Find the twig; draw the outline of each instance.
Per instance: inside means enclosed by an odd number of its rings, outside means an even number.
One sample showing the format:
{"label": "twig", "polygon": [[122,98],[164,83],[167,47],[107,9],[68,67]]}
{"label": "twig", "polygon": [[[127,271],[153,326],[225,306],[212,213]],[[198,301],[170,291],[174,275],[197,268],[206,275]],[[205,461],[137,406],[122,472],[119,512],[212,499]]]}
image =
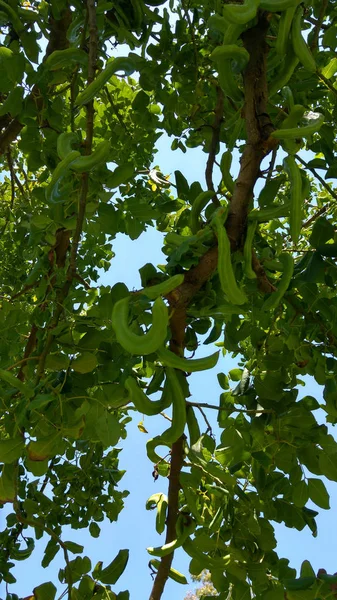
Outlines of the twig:
{"label": "twig", "polygon": [[82,283],[84,287],[88,290],[89,290],[93,289],[91,287],[80,275],[76,273],[75,278],[77,280],[81,283]]}
{"label": "twig", "polygon": [[33,357],[29,357],[22,359],[18,361],[14,364],[7,368],[6,370],[10,371],[28,361],[35,360],[39,360],[40,357],[39,356],[35,356]]}
{"label": "twig", "polygon": [[337,91],[331,83],[322,73],[318,72],[316,72],[317,77],[322,81],[325,83],[325,84],[333,94],[337,96]]}
{"label": "twig", "polygon": [[212,435],[212,427],[209,422],[201,404],[193,404],[189,402],[187,403],[196,406],[202,415],[204,419],[207,426],[206,434],[209,433]]}
{"label": "twig", "polygon": [[118,110],[115,106],[111,95],[106,85],[104,88],[104,90],[107,96],[112,109],[122,127],[123,127],[128,134],[131,134],[128,129],[121,116]]}
{"label": "twig", "polygon": [[[309,16],[306,16],[306,20],[311,23],[311,24],[315,26],[317,24],[317,20]],[[325,24],[321,24],[321,29],[325,30],[330,29],[328,28],[332,25]]]}
{"label": "twig", "polygon": [[11,187],[11,197],[10,208],[13,209],[15,197],[15,172],[14,172],[12,156],[10,148],[8,148],[7,153],[7,160],[8,168],[10,173]]}
{"label": "twig", "polygon": [[[248,414],[272,414],[276,412],[272,409],[239,409],[235,407],[231,408],[223,407],[206,403],[200,403],[189,401],[187,401],[186,404],[193,406],[201,410],[201,408],[213,409],[218,411],[235,412],[243,413]],[[204,417],[204,413],[203,414]]]}
{"label": "twig", "polygon": [[296,154],[295,157],[300,163],[304,165],[306,169],[308,169],[321,184],[329,193],[336,201],[337,199],[337,193],[333,191],[333,190],[325,181],[316,171],[314,168],[309,166],[300,156]]}
{"label": "twig", "polygon": [[268,170],[268,173],[266,179],[266,183],[271,180],[272,175],[275,165],[277,154],[277,148],[274,148],[272,151],[272,155]]}
{"label": "twig", "polygon": [[72,575],[68,551],[66,545],[56,533],[49,527],[44,524],[40,521],[36,519],[26,519],[21,513],[17,500],[14,504],[15,513],[18,521],[22,524],[35,528],[41,529],[47,533],[50,537],[56,541],[63,550],[64,557],[67,568],[68,588],[68,596],[69,600],[70,600],[71,596],[71,592],[73,584]]}
{"label": "twig", "polygon": [[[221,124],[223,119],[224,103],[224,94],[221,88],[217,85],[216,89],[217,97],[217,101],[215,109],[215,114],[214,121],[212,129],[213,130],[205,173],[205,177],[208,190],[215,191],[213,181],[213,168],[214,166],[220,138],[220,134]],[[215,193],[212,201],[215,206],[220,206],[220,202]]]}
{"label": "twig", "polygon": [[326,203],[328,204],[322,207],[313,215],[306,221],[303,223],[302,227],[305,228],[309,227],[318,217],[326,213],[330,208],[329,203]]}

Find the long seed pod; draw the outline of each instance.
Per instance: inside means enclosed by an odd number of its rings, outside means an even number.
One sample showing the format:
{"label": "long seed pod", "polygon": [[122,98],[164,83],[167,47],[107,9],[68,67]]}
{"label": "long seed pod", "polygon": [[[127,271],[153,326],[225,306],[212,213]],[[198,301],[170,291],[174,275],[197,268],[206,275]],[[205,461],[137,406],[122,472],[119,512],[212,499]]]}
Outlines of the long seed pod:
{"label": "long seed pod", "polygon": [[297,5],[302,1],[300,0],[260,0],[259,9],[264,10],[271,12],[282,12],[287,10],[295,6],[295,10]]}
{"label": "long seed pod", "polygon": [[193,234],[196,234],[200,228],[199,221],[199,217],[202,211],[214,196],[214,191],[209,190],[200,193],[195,199],[192,206],[189,222],[190,228]]}
{"label": "long seed pod", "polygon": [[271,137],[282,140],[292,140],[305,137],[309,137],[314,133],[319,131],[322,126],[324,122],[324,115],[317,113],[310,112],[305,115],[305,118],[309,121],[308,125],[297,127],[287,128],[283,128],[276,130],[271,133]]}
{"label": "long seed pod", "polygon": [[255,18],[260,0],[245,0],[244,4],[225,4],[223,7],[223,17],[228,20],[229,23],[243,25]]}
{"label": "long seed pod", "polygon": [[125,72],[126,75],[131,75],[135,69],[134,63],[130,57],[117,57],[105,67],[105,68],[92,83],[90,83],[86,89],[78,95],[75,101],[75,105],[80,106],[84,105],[91,101],[100,91],[116,72],[121,70]]}
{"label": "long seed pod", "polygon": [[224,292],[232,303],[238,305],[246,303],[248,299],[246,295],[238,286],[235,277],[231,260],[231,252],[229,240],[221,219],[217,213],[212,220],[212,225],[215,227],[218,239],[218,270],[221,287]]}
{"label": "long seed pod", "polygon": [[163,393],[161,400],[151,401],[148,397],[140,387],[137,383],[135,378],[129,377],[125,382],[125,387],[129,394],[129,401],[132,401],[139,412],[144,414],[150,416],[158,414],[170,406],[171,402],[168,395]]}
{"label": "long seed pod", "polygon": [[194,520],[190,519],[188,524],[184,528],[181,534],[175,540],[164,545],[159,547],[148,547],[147,550],[150,555],[154,556],[163,557],[174,552],[178,548],[182,546],[187,538],[194,533],[196,528],[196,524]]}
{"label": "long seed pod", "polygon": [[186,423],[186,403],[184,394],[178,378],[179,376],[173,368],[167,367],[166,372],[167,381],[171,393],[172,403],[172,418],[171,425],[162,435],[162,440],[173,444],[178,438],[180,438],[184,431]]}
{"label": "long seed pod", "polygon": [[206,357],[195,359],[188,359],[177,355],[172,352],[163,346],[157,349],[157,355],[159,360],[166,366],[174,368],[179,369],[186,372],[194,372],[203,370],[207,370],[213,368],[217,364],[219,356],[219,351],[216,352]]}
{"label": "long seed pod", "polygon": [[248,223],[246,237],[244,245],[244,249],[243,253],[244,257],[244,272],[247,278],[252,279],[256,278],[256,274],[252,267],[252,246],[253,240],[257,225],[257,220]]}
{"label": "long seed pod", "polygon": [[302,191],[302,180],[300,170],[296,163],[295,159],[292,155],[288,155],[283,162],[284,168],[289,177],[291,198],[289,219],[290,233],[292,240],[295,244],[298,242],[302,224],[302,206],[303,202]]}
{"label": "long seed pod", "polygon": [[59,184],[63,178],[68,172],[72,164],[81,154],[77,151],[72,151],[58,164],[52,175],[50,183],[47,187],[45,192],[46,198],[49,202],[57,202],[56,198]]}
{"label": "long seed pod", "polygon": [[198,421],[195,414],[193,406],[189,405],[188,404],[186,411],[186,418],[187,426],[189,434],[190,442],[190,446],[193,446],[199,439],[201,434]]}
{"label": "long seed pod", "polygon": [[129,296],[118,301],[114,306],[112,314],[112,323],[116,336],[117,340],[123,348],[132,354],[141,355],[146,355],[155,352],[164,342],[167,336],[168,314],[168,309],[164,302],[160,297],[155,300],[152,311],[152,324],[149,330],[146,334],[140,335],[135,334],[129,327],[128,323],[129,313]]}
{"label": "long seed pod", "polygon": [[283,271],[281,279],[277,290],[270,295],[263,305],[262,310],[269,310],[277,308],[281,301],[284,295],[288,288],[291,281],[294,269],[294,262],[291,253],[280,253],[279,259],[283,265]]}
{"label": "long seed pod", "polygon": [[268,95],[270,99],[274,94],[278,92],[287,84],[291,77],[295,69],[298,64],[299,60],[295,53],[291,49],[291,52],[287,53],[284,57],[280,71],[273,78],[269,85],[268,90]]}
{"label": "long seed pod", "polygon": [[232,161],[232,151],[228,150],[222,154],[220,164],[220,168],[222,176],[222,179],[228,191],[232,194],[234,190],[234,182],[230,172]]}
{"label": "long seed pod", "polygon": [[[185,576],[181,573],[175,569],[171,567],[169,571],[168,576],[170,578],[174,581],[181,584],[185,585],[189,583],[188,582]],[[160,561],[157,559],[151,559],[150,562],[151,566],[152,566],[157,569],[158,569],[160,565]]]}
{"label": "long seed pod", "polygon": [[108,161],[111,153],[111,147],[109,141],[105,140],[106,141],[102,141],[90,155],[85,155],[81,156],[72,163],[70,167],[72,171],[73,170],[79,173],[87,172],[91,170],[101,164]]}
{"label": "long seed pod", "polygon": [[308,46],[303,37],[301,32],[302,24],[302,20],[303,10],[299,7],[296,12],[292,22],[291,33],[291,38],[293,46],[294,51],[299,60],[306,69],[311,72],[316,72],[317,68],[315,60]]}
{"label": "long seed pod", "polygon": [[167,279],[159,284],[153,286],[147,287],[142,290],[142,294],[146,295],[149,299],[155,299],[160,296],[165,296],[176,288],[183,283],[184,279],[184,274],[177,274]]}
{"label": "long seed pod", "polygon": [[258,209],[253,209],[248,215],[248,220],[255,220],[258,222],[267,222],[275,218],[285,217],[288,216],[291,202],[288,202],[278,206],[274,205],[274,206],[268,208]]}
{"label": "long seed pod", "polygon": [[289,36],[292,24],[293,19],[296,11],[297,4],[292,3],[294,4],[288,8],[288,9],[282,12],[279,23],[279,27],[276,40],[275,47],[276,52],[281,56],[284,57],[286,53],[287,48],[289,41]]}

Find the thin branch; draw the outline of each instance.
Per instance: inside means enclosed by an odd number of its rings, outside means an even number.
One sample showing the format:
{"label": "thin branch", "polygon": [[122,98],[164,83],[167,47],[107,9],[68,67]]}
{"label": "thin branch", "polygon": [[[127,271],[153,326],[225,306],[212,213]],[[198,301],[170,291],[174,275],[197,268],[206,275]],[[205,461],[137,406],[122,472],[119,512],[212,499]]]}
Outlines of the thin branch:
{"label": "thin branch", "polygon": [[[317,20],[311,17],[307,16],[306,15],[306,20],[312,24],[312,25],[316,26],[317,22]],[[332,25],[325,24],[321,24],[321,29],[325,30],[330,29],[328,28]]]}
{"label": "thin branch", "polygon": [[272,175],[275,165],[277,154],[277,148],[274,148],[272,151],[272,155],[268,170],[268,173],[266,179],[266,183],[271,180]]}
{"label": "thin branch", "polygon": [[304,222],[302,226],[303,228],[307,228],[318,218],[322,215],[326,213],[330,208],[329,203],[328,203],[322,207],[313,215],[306,221]]}
{"label": "thin branch", "polygon": [[[188,401],[186,403],[199,409],[204,408],[218,410],[216,411],[236,412],[248,414],[273,414],[276,412],[272,409],[239,409],[235,407],[231,408],[223,407],[206,403],[200,403]],[[204,412],[203,415],[204,417]]]}
{"label": "thin branch", "polygon": [[[205,177],[208,190],[215,191],[213,181],[213,170],[220,139],[220,134],[221,124],[223,119],[224,105],[224,94],[221,88],[217,85],[216,89],[217,97],[217,101],[214,113],[215,113],[214,121],[212,129],[213,130],[205,173]],[[215,206],[219,207],[220,203],[215,193],[212,201]]]}
{"label": "thin branch", "polygon": [[15,172],[14,170],[12,156],[10,148],[8,148],[7,153],[7,160],[8,168],[10,173],[11,187],[11,197],[10,208],[13,209],[15,198]]}
{"label": "thin branch", "polygon": [[321,73],[320,72],[316,72],[317,77],[322,81],[325,83],[325,84],[333,94],[337,96],[337,91],[329,80]]}
{"label": "thin branch", "polygon": [[314,168],[309,166],[307,162],[303,160],[300,156],[296,154],[295,157],[303,166],[311,172],[314,176],[329,193],[336,201],[337,199],[337,194],[325,181],[316,171]]}
{"label": "thin branch", "polygon": [[323,22],[328,5],[328,0],[323,0],[321,3],[319,15],[317,20],[314,26],[311,44],[310,45],[310,50],[315,51],[318,46],[318,39],[319,35]]}
{"label": "thin branch", "polygon": [[[196,406],[202,415],[204,419],[207,426],[206,434],[209,433],[212,435],[212,427],[209,422],[206,414],[205,413],[201,404],[194,404],[194,406]],[[191,404],[189,401],[188,404]]]}
{"label": "thin branch", "polygon": [[117,108],[116,108],[114,104],[113,99],[106,85],[104,88],[104,89],[112,109],[122,127],[123,127],[128,134],[131,134],[128,129],[121,116]]}
{"label": "thin branch", "polygon": [[69,600],[70,600],[71,596],[71,592],[73,584],[72,575],[69,556],[67,548],[65,544],[57,534],[49,527],[37,519],[28,519],[23,516],[20,509],[17,501],[13,503],[17,520],[22,524],[35,528],[41,529],[47,533],[63,550],[64,558],[67,567],[68,589],[68,596]]}

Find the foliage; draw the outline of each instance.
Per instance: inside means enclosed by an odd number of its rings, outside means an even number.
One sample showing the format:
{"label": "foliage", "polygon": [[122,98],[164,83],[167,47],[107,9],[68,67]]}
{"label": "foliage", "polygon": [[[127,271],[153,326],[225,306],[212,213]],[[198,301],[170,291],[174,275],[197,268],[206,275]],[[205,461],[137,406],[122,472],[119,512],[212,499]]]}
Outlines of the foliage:
{"label": "foliage", "polygon": [[200,575],[192,577],[193,581],[197,581],[201,585],[196,589],[195,594],[189,591],[184,600],[196,600],[201,597],[206,595],[210,597],[219,595],[218,594],[212,583],[210,579],[210,572],[202,571]]}
{"label": "foliage", "polygon": [[[302,531],[306,526],[316,535],[316,511],[306,505],[310,499],[318,508],[329,509],[329,497],[321,476],[337,482],[337,444],[325,425],[317,422],[314,413],[320,406],[333,426],[337,417],[336,192],[331,181],[336,177],[336,3],[327,1],[248,0],[235,6],[221,0],[119,0],[115,2],[88,0],[0,0],[0,66],[1,240],[0,501],[12,507],[1,535],[0,577],[8,585],[14,583],[13,561],[26,559],[34,550],[34,539],[48,538],[42,565],[47,566],[61,549],[65,561],[58,577],[69,600],[129,598],[128,592],[118,592],[117,580],[128,564],[128,549],[122,549],[108,566],[93,565],[81,546],[63,539],[63,527],[86,528],[97,538],[102,519],[118,520],[127,492],[120,491],[119,440],[126,437],[126,426],[135,410],[151,415],[172,407],[172,425],[147,443],[148,456],[165,490],[148,504],[156,513],[157,532],[167,531],[162,547],[150,549],[155,577],[150,599],[160,600],[168,577],[183,585],[186,577],[171,566],[175,548],[182,547],[191,558],[190,573],[195,576],[207,568],[220,599],[308,600],[332,598],[337,579],[303,561],[299,575],[277,552],[272,520]],[[142,289],[130,292],[122,281],[112,287],[97,284],[100,269],[109,270],[113,258],[112,241],[119,232],[134,240],[153,225],[163,233],[167,264],[158,268],[148,263],[140,271]],[[185,152],[198,147],[205,153],[205,188],[176,171],[174,182],[168,182],[154,163],[156,141],[164,133],[172,138],[171,151]],[[199,406],[190,396],[189,383],[195,370],[212,369],[222,389],[219,404]],[[323,388],[322,405],[310,394],[298,401],[298,388],[308,374]],[[217,410],[220,440],[198,418],[199,408]],[[55,582],[36,583],[33,599],[56,598]],[[237,357],[238,366],[225,375],[217,364],[219,352]],[[195,352],[201,343],[218,347],[206,357],[183,358],[184,351]],[[236,179],[231,164],[233,154],[241,160]]]}

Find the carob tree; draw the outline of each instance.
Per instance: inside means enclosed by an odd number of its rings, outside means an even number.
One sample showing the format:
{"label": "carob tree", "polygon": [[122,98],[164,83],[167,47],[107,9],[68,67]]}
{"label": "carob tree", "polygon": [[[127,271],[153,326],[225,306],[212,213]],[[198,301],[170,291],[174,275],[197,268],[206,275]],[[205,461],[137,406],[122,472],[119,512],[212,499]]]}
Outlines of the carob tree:
{"label": "carob tree", "polygon": [[[116,592],[115,584],[127,565],[129,551],[123,548],[108,566],[93,566],[80,545],[63,539],[63,527],[86,528],[98,538],[103,517],[117,521],[126,493],[116,487],[122,476],[116,446],[135,410],[150,417],[173,407],[170,427],[147,442],[148,464],[165,489],[149,497],[146,508],[156,510],[156,531],[166,534],[162,546],[148,549],[154,586],[140,596],[160,600],[169,577],[182,585],[187,579],[173,567],[174,549],[182,547],[191,558],[190,571],[194,576],[207,568],[220,598],[270,600],[309,600],[333,598],[337,578],[304,562],[299,574],[277,552],[272,520],[300,530],[307,526],[316,536],[316,511],[306,505],[309,500],[322,509],[329,509],[329,496],[321,476],[337,481],[337,443],[322,420],[334,425],[337,415],[336,193],[332,181],[335,177],[337,34],[335,2],[294,0],[250,0],[232,4],[219,0],[117,0],[113,2],[86,0],[0,0],[0,148],[2,169],[0,211],[1,330],[0,409],[0,502],[10,508],[1,537],[0,577],[7,586],[7,600],[16,600],[13,562],[32,556],[35,538],[49,538],[42,563],[46,567],[61,548],[65,563],[59,574],[63,595],[73,600],[129,598],[129,592]],[[153,225],[163,234],[167,264],[159,269],[148,263],[140,271],[141,289],[131,291],[121,282],[112,287],[99,285],[99,269],[109,270],[114,257],[113,240],[119,232],[134,240]],[[174,184],[154,163],[156,143],[162,132],[173,138],[171,151],[185,152],[198,147],[205,153],[205,186],[176,170]],[[218,401],[197,403],[188,391],[194,371],[211,370],[223,390]],[[307,395],[298,400],[298,388],[307,374],[322,387],[322,399]],[[57,596],[56,582],[38,583],[29,598],[52,600]],[[225,374],[219,368],[219,353],[238,356],[238,367]],[[185,357],[202,344],[219,346],[205,357]],[[220,437],[211,432],[206,410],[217,411]],[[236,178],[231,170],[233,155],[241,164]],[[313,413],[322,407],[320,423]]]}

